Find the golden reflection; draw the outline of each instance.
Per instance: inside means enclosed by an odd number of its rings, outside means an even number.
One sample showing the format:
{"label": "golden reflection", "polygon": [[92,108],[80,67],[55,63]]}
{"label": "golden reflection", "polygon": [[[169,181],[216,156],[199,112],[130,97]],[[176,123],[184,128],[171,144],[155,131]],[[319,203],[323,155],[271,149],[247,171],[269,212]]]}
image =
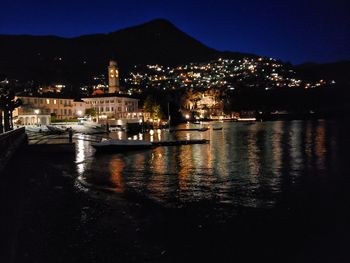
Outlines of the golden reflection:
{"label": "golden reflection", "polygon": [[317,157],[317,162],[319,166],[324,166],[324,160],[326,151],[325,142],[325,122],[320,120],[316,129],[314,149],[315,149],[315,153]]}
{"label": "golden reflection", "polygon": [[124,185],[122,175],[123,170],[125,166],[125,162],[121,159],[117,158],[113,159],[112,159],[109,164],[109,169],[111,176],[111,180],[114,186],[114,190],[119,193],[125,192],[124,191]]}
{"label": "golden reflection", "polygon": [[165,196],[170,194],[171,190],[169,183],[171,179],[171,175],[168,170],[167,162],[165,156],[165,148],[163,147],[158,147],[153,150],[151,157],[151,160],[152,178],[147,187],[158,196]]}
{"label": "golden reflection", "polygon": [[[205,155],[207,160],[206,161],[207,167],[208,169],[213,167],[213,161],[218,162],[218,160],[213,160],[212,147],[211,143],[210,145],[209,143],[205,149],[203,149],[203,150],[203,154],[205,150],[206,150]],[[200,146],[205,146],[204,144]],[[203,148],[204,148],[205,147],[202,147]],[[219,157],[218,155],[217,157]]]}
{"label": "golden reflection", "polygon": [[146,169],[145,166],[146,155],[144,154],[136,154],[134,157],[134,165],[133,163],[134,168],[138,169],[142,169],[144,170]]}
{"label": "golden reflection", "polygon": [[260,167],[259,156],[258,158],[259,149],[257,145],[257,125],[253,125],[248,128],[248,132],[247,145],[248,151],[249,173],[251,182],[255,184],[258,182],[258,178],[257,178],[259,173]]}
{"label": "golden reflection", "polygon": [[161,141],[162,137],[161,139],[161,131],[159,128],[157,131],[157,137],[158,141]]}
{"label": "golden reflection", "polygon": [[154,170],[157,174],[160,173],[165,173],[166,169],[166,164],[164,161],[164,156],[163,158],[164,152],[164,147],[158,147],[154,149],[152,155],[152,165]]}
{"label": "golden reflection", "polygon": [[193,162],[192,161],[192,156],[190,152],[190,147],[186,147],[182,146],[181,148],[180,146],[179,161],[179,170],[178,174],[179,184],[179,190],[182,191],[187,189],[188,187],[188,183],[189,171],[192,167]]}
{"label": "golden reflection", "polygon": [[292,172],[298,174],[301,168],[302,164],[301,140],[301,122],[299,121],[293,121],[291,125],[291,135],[289,139],[290,140],[289,144],[290,156],[290,160],[291,164]]}
{"label": "golden reflection", "polygon": [[82,162],[86,161],[85,160],[85,142],[82,140],[77,140],[76,145],[77,148],[76,155],[77,170],[79,175],[81,175],[84,173],[86,164]]}
{"label": "golden reflection", "polygon": [[[213,140],[221,142],[222,143],[217,143],[215,148],[211,143],[210,146],[210,158],[213,167],[214,163],[215,163],[217,167],[219,177],[228,177],[229,175],[228,170],[229,172],[230,159],[233,159],[233,156],[230,156],[230,150],[229,148],[233,146],[227,143],[226,142],[226,133],[221,132],[223,131],[220,131],[216,132],[212,132],[210,135],[210,142],[214,141]],[[212,135],[215,134],[215,137]]]}
{"label": "golden reflection", "polygon": [[282,123],[283,122],[277,121],[273,123],[273,134],[271,138],[272,144],[272,173],[277,177],[279,177],[281,172],[280,171],[282,163],[282,143],[281,139],[283,134]]}
{"label": "golden reflection", "polygon": [[310,120],[307,124],[305,134],[305,152],[308,158],[311,158],[312,156],[313,148],[312,150],[313,142],[313,130],[312,123]]}
{"label": "golden reflection", "polygon": [[122,131],[118,131],[117,134],[119,140],[122,140],[123,134],[123,132]]}

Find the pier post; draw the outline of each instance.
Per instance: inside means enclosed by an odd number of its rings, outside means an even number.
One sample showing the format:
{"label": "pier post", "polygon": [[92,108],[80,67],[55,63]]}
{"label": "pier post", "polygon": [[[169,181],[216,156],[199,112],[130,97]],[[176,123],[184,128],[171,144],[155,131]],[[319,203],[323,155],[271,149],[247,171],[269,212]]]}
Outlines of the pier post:
{"label": "pier post", "polygon": [[73,131],[71,127],[69,128],[68,129],[69,139],[69,143],[72,143]]}

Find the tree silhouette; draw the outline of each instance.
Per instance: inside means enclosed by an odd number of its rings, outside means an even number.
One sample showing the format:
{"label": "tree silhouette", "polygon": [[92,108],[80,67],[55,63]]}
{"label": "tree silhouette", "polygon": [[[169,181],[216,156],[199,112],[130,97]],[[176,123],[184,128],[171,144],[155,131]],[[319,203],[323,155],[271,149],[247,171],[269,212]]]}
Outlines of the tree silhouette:
{"label": "tree silhouette", "polygon": [[[4,88],[0,90],[0,133],[6,132],[12,130],[13,128],[13,118],[12,114],[15,108],[16,108],[22,105],[22,101],[19,99],[14,100],[16,99],[15,98],[14,92],[13,92],[8,89],[4,89]],[[3,119],[2,121],[2,117],[3,115]]]}

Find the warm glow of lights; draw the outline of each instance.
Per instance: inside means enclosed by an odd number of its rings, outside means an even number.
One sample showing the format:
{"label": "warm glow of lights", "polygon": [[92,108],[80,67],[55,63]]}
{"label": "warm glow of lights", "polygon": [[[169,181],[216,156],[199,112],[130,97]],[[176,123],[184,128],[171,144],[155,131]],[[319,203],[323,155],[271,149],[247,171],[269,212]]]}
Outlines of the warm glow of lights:
{"label": "warm glow of lights", "polygon": [[123,172],[125,166],[125,162],[121,159],[112,159],[110,163],[109,164],[109,170],[111,174],[111,180],[114,186],[114,190],[119,193],[120,193],[124,192],[124,184],[122,176],[122,172]]}

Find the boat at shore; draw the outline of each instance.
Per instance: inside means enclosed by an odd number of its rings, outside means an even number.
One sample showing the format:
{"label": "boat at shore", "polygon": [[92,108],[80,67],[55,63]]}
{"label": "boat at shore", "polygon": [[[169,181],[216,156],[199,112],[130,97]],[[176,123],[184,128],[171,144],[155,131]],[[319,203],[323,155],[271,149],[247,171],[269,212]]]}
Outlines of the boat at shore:
{"label": "boat at shore", "polygon": [[128,151],[145,149],[149,149],[153,147],[153,144],[150,142],[138,140],[117,140],[111,139],[109,140],[105,140],[97,143],[93,143],[91,144],[95,149],[99,151],[112,152],[123,152]]}
{"label": "boat at shore", "polygon": [[222,130],[224,128],[222,127],[213,127],[213,130]]}
{"label": "boat at shore", "polygon": [[29,132],[38,133],[43,132],[47,132],[48,130],[48,129],[45,125],[41,126],[36,126],[32,125],[34,126],[24,126],[26,131]]}
{"label": "boat at shore", "polygon": [[46,126],[50,133],[57,134],[62,134],[66,132],[66,130],[62,128],[56,126],[50,125],[46,125]]}
{"label": "boat at shore", "polygon": [[198,131],[203,132],[208,130],[210,128],[206,127],[201,127],[203,128],[199,128]]}

